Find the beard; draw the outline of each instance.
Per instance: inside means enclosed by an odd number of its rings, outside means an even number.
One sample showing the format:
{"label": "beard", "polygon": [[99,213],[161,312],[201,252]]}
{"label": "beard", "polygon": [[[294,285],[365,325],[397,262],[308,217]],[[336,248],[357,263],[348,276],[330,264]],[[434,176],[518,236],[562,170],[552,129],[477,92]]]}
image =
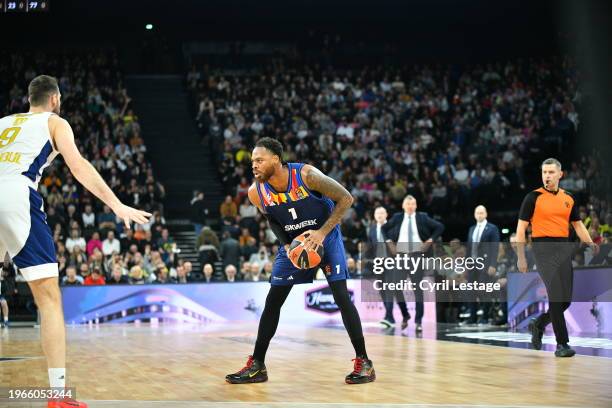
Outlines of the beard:
{"label": "beard", "polygon": [[274,169],[272,168],[264,171],[259,171],[257,176],[254,177],[260,182],[267,182],[273,174],[274,173]]}
{"label": "beard", "polygon": [[52,112],[59,116],[60,114],[61,105],[58,103],[57,105],[52,108]]}

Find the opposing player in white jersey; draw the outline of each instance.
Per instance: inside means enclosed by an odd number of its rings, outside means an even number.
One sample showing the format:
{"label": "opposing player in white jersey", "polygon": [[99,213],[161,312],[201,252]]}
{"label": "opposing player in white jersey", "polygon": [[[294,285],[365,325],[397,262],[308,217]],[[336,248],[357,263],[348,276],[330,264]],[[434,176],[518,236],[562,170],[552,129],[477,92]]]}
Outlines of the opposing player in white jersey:
{"label": "opposing player in white jersey", "polygon": [[[42,347],[47,360],[51,388],[65,388],[65,369],[66,347],[64,318],[58,281],[58,268],[52,234],[46,222],[42,198],[36,190],[43,171],[58,154],[62,155],[70,171],[81,184],[111,208],[116,215],[123,221],[128,229],[131,222],[146,223],[151,214],[127,206],[121,203],[92,165],[82,157],[75,144],[73,132],[68,122],[60,117],[61,95],[56,78],[42,75],[32,79],[28,89],[30,112],[0,118],[0,258],[7,252],[30,286],[41,316],[41,333]],[[87,407],[84,403],[66,399],[49,401],[48,407]]]}

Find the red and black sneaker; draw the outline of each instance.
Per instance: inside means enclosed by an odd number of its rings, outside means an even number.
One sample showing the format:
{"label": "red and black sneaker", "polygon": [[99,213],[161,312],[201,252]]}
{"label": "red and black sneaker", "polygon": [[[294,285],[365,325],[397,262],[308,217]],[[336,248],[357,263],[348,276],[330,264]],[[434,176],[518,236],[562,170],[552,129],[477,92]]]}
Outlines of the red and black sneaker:
{"label": "red and black sneaker", "polygon": [[226,376],[226,381],[232,384],[236,384],[255,383],[264,382],[268,380],[267,371],[264,363],[260,362],[252,357],[254,356],[249,356],[248,360],[245,366],[241,370],[237,372]]}
{"label": "red and black sneaker", "polygon": [[375,372],[372,361],[368,359],[360,357],[357,357],[351,361],[354,361],[354,369],[351,373],[346,376],[345,381],[348,384],[359,384],[373,382],[376,378]]}
{"label": "red and black sneaker", "polygon": [[77,401],[73,399],[49,399],[47,407],[50,408],[87,408],[88,406],[86,403]]}

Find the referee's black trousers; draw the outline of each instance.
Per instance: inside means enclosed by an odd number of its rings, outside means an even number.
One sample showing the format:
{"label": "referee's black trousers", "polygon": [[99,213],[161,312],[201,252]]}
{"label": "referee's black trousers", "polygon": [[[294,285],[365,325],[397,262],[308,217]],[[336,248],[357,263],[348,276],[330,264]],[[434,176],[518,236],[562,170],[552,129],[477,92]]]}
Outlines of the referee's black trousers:
{"label": "referee's black trousers", "polygon": [[567,344],[569,341],[568,333],[564,316],[564,311],[570,306],[573,286],[573,270],[571,260],[573,245],[566,240],[562,242],[557,240],[547,239],[535,241],[533,247],[536,260],[536,266],[540,276],[546,286],[549,302],[549,306],[548,311],[537,318],[537,323],[539,327],[543,329],[552,322],[557,344]]}
{"label": "referee's black trousers", "polygon": [[[404,294],[402,290],[392,290],[386,289],[381,291],[381,295],[385,309],[385,319],[391,322],[395,322],[393,315],[394,300],[396,301],[404,319],[409,319],[409,314]],[[400,284],[402,280],[406,279],[406,273],[405,273],[394,268],[393,269],[384,271],[383,280],[386,283]]]}

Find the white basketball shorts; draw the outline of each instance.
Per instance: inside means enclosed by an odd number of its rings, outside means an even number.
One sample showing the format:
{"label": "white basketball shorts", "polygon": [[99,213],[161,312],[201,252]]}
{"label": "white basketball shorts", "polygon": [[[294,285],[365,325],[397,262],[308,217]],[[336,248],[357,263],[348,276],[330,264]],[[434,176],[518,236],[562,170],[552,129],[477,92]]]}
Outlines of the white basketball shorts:
{"label": "white basketball shorts", "polygon": [[0,178],[0,259],[7,251],[25,279],[29,281],[58,276],[58,269],[55,248],[50,228],[47,223],[42,198],[24,176],[6,176]]}

